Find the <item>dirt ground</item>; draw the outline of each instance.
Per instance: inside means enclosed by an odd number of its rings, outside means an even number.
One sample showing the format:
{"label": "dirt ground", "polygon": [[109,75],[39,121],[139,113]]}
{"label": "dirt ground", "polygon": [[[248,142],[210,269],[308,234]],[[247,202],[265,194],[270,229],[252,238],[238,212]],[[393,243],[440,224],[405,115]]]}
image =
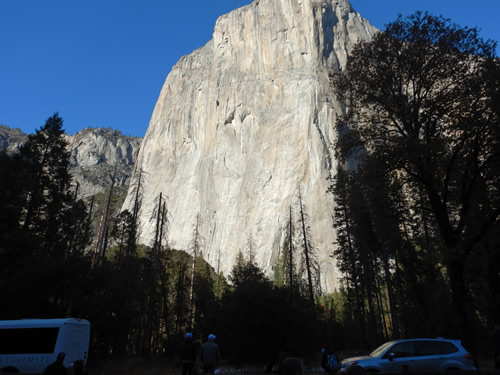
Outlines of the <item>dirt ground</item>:
{"label": "dirt ground", "polygon": [[[176,363],[168,359],[160,359],[126,358],[126,359],[99,361],[100,362],[89,363],[88,368],[89,375],[181,375],[181,367],[180,363]],[[216,371],[216,375],[244,375],[248,374],[255,375],[270,375],[269,373],[265,374],[264,368],[250,367],[235,368],[221,362]],[[318,364],[317,368],[307,368],[306,374],[312,374],[323,373]],[[195,371],[199,374],[202,371]],[[199,363],[197,369],[199,370]]]}
{"label": "dirt ground", "polygon": [[[125,359],[117,359],[95,362],[90,361],[88,371],[89,375],[181,375],[181,367],[179,363],[175,363],[169,359],[124,358]],[[221,364],[216,371],[216,375],[244,375],[248,374],[255,375],[270,375],[264,372],[264,368],[260,369],[255,367],[250,367],[236,368]],[[480,369],[479,373],[496,374],[500,375],[500,371],[494,371],[493,360],[483,358],[479,360]],[[306,364],[306,375],[323,375],[324,373],[318,365],[314,364]]]}

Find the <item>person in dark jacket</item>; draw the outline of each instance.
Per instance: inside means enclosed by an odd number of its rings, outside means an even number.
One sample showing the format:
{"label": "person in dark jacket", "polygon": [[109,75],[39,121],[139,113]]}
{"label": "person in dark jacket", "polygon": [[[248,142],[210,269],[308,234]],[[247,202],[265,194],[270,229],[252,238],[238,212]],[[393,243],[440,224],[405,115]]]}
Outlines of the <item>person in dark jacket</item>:
{"label": "person in dark jacket", "polygon": [[304,364],[302,359],[297,357],[288,357],[283,360],[283,361],[281,369],[281,374],[284,375],[304,375],[305,371]]}
{"label": "person in dark jacket", "polygon": [[65,353],[62,352],[57,355],[56,361],[48,365],[45,369],[43,373],[43,375],[67,375],[68,373],[66,368],[64,365]]}
{"label": "person in dark jacket", "polygon": [[185,335],[184,341],[181,347],[180,353],[181,357],[182,365],[182,375],[192,375],[195,362],[196,358],[196,348],[192,337],[192,333],[188,332]]}
{"label": "person in dark jacket", "polygon": [[85,368],[85,364],[83,360],[75,360],[73,364],[73,375],[88,375],[87,369]]}
{"label": "person in dark jacket", "polygon": [[493,331],[491,335],[492,347],[494,358],[495,369],[500,369],[500,324],[496,324]]}
{"label": "person in dark jacket", "polygon": [[292,357],[291,350],[287,349],[289,348],[285,348],[279,353],[278,360],[278,372],[281,374],[283,374],[283,363],[286,358]]}
{"label": "person in dark jacket", "polygon": [[337,373],[339,369],[339,365],[338,358],[332,349],[325,345],[323,345],[322,350],[321,362],[321,366],[325,371],[327,373],[331,374],[335,374]]}
{"label": "person in dark jacket", "polygon": [[218,345],[214,341],[216,337],[212,333],[208,337],[208,341],[203,344],[201,348],[200,357],[201,361],[203,365],[203,373],[207,373],[212,374],[214,373],[216,364],[220,361],[220,351]]}

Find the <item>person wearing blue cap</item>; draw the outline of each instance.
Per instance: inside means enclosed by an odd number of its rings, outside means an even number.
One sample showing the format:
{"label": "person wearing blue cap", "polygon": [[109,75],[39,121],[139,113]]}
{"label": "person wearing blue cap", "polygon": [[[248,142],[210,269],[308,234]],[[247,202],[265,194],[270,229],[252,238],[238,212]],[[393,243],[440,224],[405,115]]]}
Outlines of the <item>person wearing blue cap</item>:
{"label": "person wearing blue cap", "polygon": [[182,364],[182,375],[193,375],[193,369],[196,358],[197,351],[195,345],[193,341],[192,334],[191,332],[187,332],[185,335],[184,341],[181,347],[180,353]]}
{"label": "person wearing blue cap", "polygon": [[208,341],[203,344],[201,348],[200,357],[201,361],[203,365],[203,373],[214,374],[216,364],[220,361],[220,351],[218,346],[215,342],[215,335],[211,334],[208,337]]}

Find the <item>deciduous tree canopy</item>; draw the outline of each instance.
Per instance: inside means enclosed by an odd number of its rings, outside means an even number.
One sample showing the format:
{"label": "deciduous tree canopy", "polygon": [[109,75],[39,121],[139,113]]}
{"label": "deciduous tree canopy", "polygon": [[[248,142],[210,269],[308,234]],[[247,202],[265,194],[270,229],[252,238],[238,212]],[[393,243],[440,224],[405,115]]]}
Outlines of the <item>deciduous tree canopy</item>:
{"label": "deciduous tree canopy", "polygon": [[[435,236],[433,248],[439,253],[438,259],[445,267],[443,271],[451,291],[451,299],[458,315],[457,330],[465,339],[470,331],[471,311],[470,287],[466,267],[472,253],[483,254],[492,245],[494,231],[498,230],[500,210],[500,129],[498,105],[499,89],[499,61],[495,57],[496,42],[482,40],[475,28],[462,28],[443,18],[419,12],[406,18],[400,17],[375,36],[373,41],[357,44],[344,70],[334,80],[334,88],[345,104],[345,115],[337,125],[341,135],[338,147],[339,155],[348,163],[356,160],[358,172],[369,168],[386,177],[390,186],[400,198],[396,205],[403,206],[416,217],[425,218],[427,236]],[[413,230],[409,237],[414,237],[418,234]],[[418,217],[415,212],[425,212]]]}

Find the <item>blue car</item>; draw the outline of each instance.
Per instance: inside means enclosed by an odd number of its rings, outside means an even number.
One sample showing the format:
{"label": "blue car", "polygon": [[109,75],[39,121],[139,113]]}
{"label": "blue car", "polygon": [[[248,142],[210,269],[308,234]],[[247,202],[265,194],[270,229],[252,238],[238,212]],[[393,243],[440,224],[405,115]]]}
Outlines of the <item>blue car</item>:
{"label": "blue car", "polygon": [[417,339],[394,340],[390,341],[380,346],[367,356],[347,358],[342,361],[340,370],[343,374],[352,366],[356,365],[362,367],[368,372],[392,373],[437,371],[458,370],[476,370],[473,359],[469,352],[464,348],[459,340],[439,338],[421,338]]}

